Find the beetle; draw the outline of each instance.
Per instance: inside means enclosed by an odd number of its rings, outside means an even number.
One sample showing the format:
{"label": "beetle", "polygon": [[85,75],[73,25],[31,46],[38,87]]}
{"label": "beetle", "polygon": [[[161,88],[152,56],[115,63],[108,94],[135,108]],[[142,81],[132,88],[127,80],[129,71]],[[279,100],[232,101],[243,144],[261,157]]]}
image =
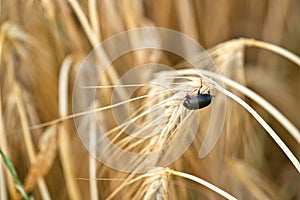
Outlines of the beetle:
{"label": "beetle", "polygon": [[208,93],[206,94],[202,94],[201,95],[200,90],[202,87],[202,78],[201,81],[201,85],[199,89],[198,90],[198,95],[196,96],[190,95],[188,94],[187,93],[183,102],[183,106],[188,109],[191,110],[197,110],[203,108],[207,106],[211,103],[212,97],[212,96],[208,90]]}

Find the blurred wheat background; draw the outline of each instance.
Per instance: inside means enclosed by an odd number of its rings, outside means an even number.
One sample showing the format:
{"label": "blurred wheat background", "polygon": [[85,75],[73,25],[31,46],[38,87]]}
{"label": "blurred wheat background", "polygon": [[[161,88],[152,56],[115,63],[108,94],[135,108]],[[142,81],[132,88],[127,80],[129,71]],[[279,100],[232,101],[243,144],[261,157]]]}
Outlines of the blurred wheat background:
{"label": "blurred wheat background", "polygon": [[[71,107],[72,88],[78,67],[85,57],[102,41],[117,33],[132,29],[153,26],[161,27],[179,31],[191,37],[208,50],[221,74],[255,91],[271,103],[299,129],[300,95],[300,66],[277,54],[261,48],[253,48],[239,40],[230,40],[241,38],[252,38],[278,45],[295,54],[300,56],[300,0],[213,1],[195,0],[164,0],[160,1],[148,0],[86,0],[46,0],[36,1],[0,0],[0,148],[11,161],[27,194],[35,199],[223,199],[223,197],[197,183],[171,173],[137,174],[130,174],[109,168],[90,157],[88,152],[82,145],[74,127],[73,120],[58,120],[73,113]],[[212,152],[205,158],[199,160],[198,153],[203,136],[201,131],[187,151],[168,168],[188,173],[201,178],[223,189],[239,199],[300,199],[300,175],[274,141],[246,110],[234,101],[227,99],[226,116],[223,132]],[[159,61],[180,71],[188,65],[174,55],[157,54],[151,51],[143,51],[138,54],[133,53],[115,62],[112,69],[106,73],[104,84],[114,85],[122,74],[139,64]],[[280,123],[263,108],[235,90],[227,88],[232,92],[239,96],[252,106],[278,134],[299,160],[300,157],[299,144]],[[6,165],[2,162],[0,166],[0,200],[22,198]],[[115,125],[109,110],[102,114],[109,131]],[[108,91],[103,93],[101,105],[107,105],[112,94]],[[203,125],[209,118],[209,110],[203,110],[201,119]],[[70,88],[64,93],[59,92],[62,82]],[[145,70],[143,77],[151,76],[152,70]],[[37,125],[54,120],[53,123],[36,128]],[[143,152],[151,152],[151,148],[142,146]],[[63,99],[68,99],[66,104],[59,103]],[[64,74],[62,68],[70,68]]]}

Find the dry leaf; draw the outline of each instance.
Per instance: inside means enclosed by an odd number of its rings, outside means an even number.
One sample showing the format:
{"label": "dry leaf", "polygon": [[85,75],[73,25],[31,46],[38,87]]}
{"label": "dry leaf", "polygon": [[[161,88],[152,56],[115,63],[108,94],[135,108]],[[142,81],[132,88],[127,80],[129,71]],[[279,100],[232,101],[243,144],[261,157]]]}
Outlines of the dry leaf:
{"label": "dry leaf", "polygon": [[51,168],[57,153],[57,146],[58,148],[57,141],[57,125],[53,125],[46,129],[46,130],[41,137],[39,141],[39,151],[37,157],[36,163],[32,165],[25,179],[24,186],[27,192],[28,191],[32,190],[36,184],[39,178],[44,176],[48,173]]}

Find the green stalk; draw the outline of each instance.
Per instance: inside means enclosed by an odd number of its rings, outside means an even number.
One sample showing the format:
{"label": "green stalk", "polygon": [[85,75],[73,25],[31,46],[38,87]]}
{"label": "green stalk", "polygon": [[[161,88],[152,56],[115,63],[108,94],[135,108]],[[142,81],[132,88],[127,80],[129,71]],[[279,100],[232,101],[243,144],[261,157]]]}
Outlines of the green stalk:
{"label": "green stalk", "polygon": [[25,200],[30,200],[30,199],[25,191],[23,186],[19,178],[18,177],[18,176],[12,163],[7,156],[3,153],[1,149],[0,148],[0,153],[2,157],[5,164],[9,170],[16,184],[16,188],[19,192],[23,198]]}

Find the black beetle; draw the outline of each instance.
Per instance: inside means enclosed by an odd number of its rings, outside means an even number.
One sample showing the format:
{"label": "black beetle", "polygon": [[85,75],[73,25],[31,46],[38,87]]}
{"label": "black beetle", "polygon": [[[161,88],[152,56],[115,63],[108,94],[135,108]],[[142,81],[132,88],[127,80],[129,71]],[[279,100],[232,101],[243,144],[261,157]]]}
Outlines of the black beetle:
{"label": "black beetle", "polygon": [[201,95],[200,90],[202,86],[202,78],[201,80],[201,85],[199,89],[198,90],[198,94],[197,96],[193,96],[188,94],[186,95],[184,100],[183,102],[183,106],[188,109],[191,110],[197,110],[203,108],[207,106],[211,103],[212,96],[209,91],[208,94],[202,94]]}

